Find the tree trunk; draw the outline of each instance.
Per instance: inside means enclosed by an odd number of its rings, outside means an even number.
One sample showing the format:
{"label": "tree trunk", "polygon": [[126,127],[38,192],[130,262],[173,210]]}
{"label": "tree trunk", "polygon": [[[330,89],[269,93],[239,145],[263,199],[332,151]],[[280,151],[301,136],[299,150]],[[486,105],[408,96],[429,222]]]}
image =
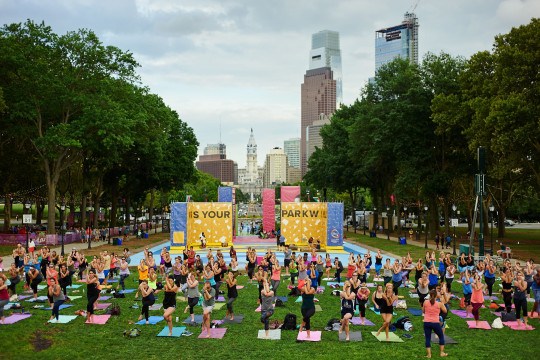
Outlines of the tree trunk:
{"label": "tree trunk", "polygon": [[39,225],[42,223],[43,216],[44,212],[45,204],[41,199],[36,198],[36,224]]}
{"label": "tree trunk", "polygon": [[5,195],[4,216],[4,222],[3,231],[7,233],[10,229],[10,225],[12,213],[12,204],[11,197],[10,193]]}
{"label": "tree trunk", "polygon": [[155,194],[155,189],[152,189],[150,193],[149,213],[149,219],[146,219],[152,221],[154,216],[154,212]]}
{"label": "tree trunk", "polygon": [[[57,182],[53,179],[47,181],[48,189],[48,215],[47,219],[48,219],[47,229],[49,234],[55,234],[55,215],[56,193],[56,188]],[[37,211],[41,208],[38,206]]]}
{"label": "tree trunk", "polygon": [[83,193],[81,200],[80,211],[80,217],[81,215],[80,221],[80,225],[82,230],[85,230],[86,228],[86,207],[87,203],[86,194]]}
{"label": "tree trunk", "polygon": [[505,209],[506,208],[502,207],[498,209],[498,220],[497,229],[498,231],[497,238],[502,240],[505,236],[505,226],[504,221],[506,216],[505,215]]}

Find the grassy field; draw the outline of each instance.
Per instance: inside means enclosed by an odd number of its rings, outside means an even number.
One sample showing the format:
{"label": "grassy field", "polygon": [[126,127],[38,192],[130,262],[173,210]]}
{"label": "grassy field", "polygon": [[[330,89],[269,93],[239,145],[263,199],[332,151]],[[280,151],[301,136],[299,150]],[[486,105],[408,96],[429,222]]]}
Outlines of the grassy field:
{"label": "grassy field", "polygon": [[[244,314],[243,324],[228,325],[224,338],[220,340],[196,338],[201,332],[199,327],[187,327],[195,334],[191,337],[169,338],[155,337],[165,325],[163,321],[155,325],[134,326],[132,322],[137,320],[140,311],[129,307],[135,303],[133,294],[127,294],[127,298],[116,300],[122,311],[120,316],[111,318],[106,325],[86,325],[82,316],[67,324],[45,324],[50,315],[49,311],[30,308],[31,303],[21,302],[34,316],[10,326],[1,326],[0,337],[1,350],[0,359],[75,359],[91,357],[97,359],[109,358],[112,354],[122,354],[122,358],[137,359],[163,359],[167,358],[200,359],[216,358],[252,359],[256,358],[291,359],[306,357],[313,359],[337,359],[359,355],[369,358],[386,359],[404,359],[419,358],[425,355],[422,318],[412,316],[405,310],[398,310],[395,319],[403,315],[409,315],[414,323],[413,338],[402,343],[380,343],[369,332],[376,331],[381,322],[381,317],[368,310],[367,317],[378,326],[372,327],[351,326],[352,331],[362,331],[363,343],[349,343],[339,342],[337,332],[328,332],[323,329],[329,319],[339,317],[339,299],[331,295],[328,286],[325,293],[316,295],[323,310],[312,317],[312,330],[322,330],[322,341],[314,343],[296,343],[296,331],[282,331],[281,341],[257,340],[257,331],[262,328],[256,308],[257,286],[247,284],[246,276],[240,276],[238,282],[246,287],[239,291],[239,297],[234,305],[236,314]],[[465,321],[451,314],[447,333],[460,344],[447,346],[446,350],[452,358],[475,359],[486,357],[493,359],[532,359],[538,357],[537,348],[540,323],[538,319],[530,321],[538,330],[530,331],[513,331],[507,328],[488,331],[467,329]],[[295,313],[300,320],[300,304],[290,297],[284,308],[277,308],[273,318],[283,321],[287,312]],[[73,300],[73,307],[61,310],[61,314],[73,314],[75,310],[86,308],[86,300],[82,291],[83,285],[75,295],[83,295],[83,299]],[[137,338],[123,338],[123,331],[134,327],[141,329],[141,336]],[[186,303],[178,302],[178,309],[173,316],[184,320],[188,316],[182,313]],[[486,309],[481,309],[481,317],[491,323],[495,317]],[[213,312],[212,319],[222,319],[225,314],[225,308]],[[409,307],[419,308],[418,301],[406,296]],[[283,296],[287,294],[285,279],[277,292]],[[127,281],[128,288],[135,288],[136,282],[132,275]],[[515,344],[520,347],[501,351],[504,345]],[[161,315],[163,311],[151,311],[151,315]],[[458,301],[453,300],[452,308],[458,308]],[[201,307],[196,307],[196,314],[202,314]],[[438,357],[438,347],[434,347],[434,356]],[[408,294],[408,290],[400,289],[400,294]],[[405,331],[397,330],[396,335],[401,336]],[[163,301],[161,295],[157,302]]]}

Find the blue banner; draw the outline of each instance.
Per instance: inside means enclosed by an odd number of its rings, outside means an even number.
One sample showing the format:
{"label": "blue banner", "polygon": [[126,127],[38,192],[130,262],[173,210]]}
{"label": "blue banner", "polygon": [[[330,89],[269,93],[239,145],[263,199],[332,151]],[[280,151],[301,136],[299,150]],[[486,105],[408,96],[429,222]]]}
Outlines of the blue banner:
{"label": "blue banner", "polygon": [[170,229],[170,236],[171,246],[185,246],[186,242],[187,234],[187,203],[182,203],[176,202],[171,204]]}
{"label": "blue banner", "polygon": [[218,202],[233,202],[233,188],[231,187],[218,187]]}
{"label": "blue banner", "polygon": [[343,246],[343,229],[344,203],[327,203],[327,209],[328,213],[327,222],[327,246]]}

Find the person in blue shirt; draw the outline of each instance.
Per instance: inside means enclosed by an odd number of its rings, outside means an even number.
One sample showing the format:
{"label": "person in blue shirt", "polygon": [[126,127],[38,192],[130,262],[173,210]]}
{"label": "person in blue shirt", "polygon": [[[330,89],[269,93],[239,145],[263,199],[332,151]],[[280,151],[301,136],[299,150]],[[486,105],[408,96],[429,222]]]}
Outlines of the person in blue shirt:
{"label": "person in blue shirt", "polygon": [[318,277],[319,273],[316,269],[316,265],[312,263],[311,262],[310,266],[307,271],[308,278],[311,280],[311,286],[316,289],[317,289],[318,285]]}
{"label": "person in blue shirt", "polygon": [[472,314],[471,295],[472,297],[472,286],[471,282],[472,278],[469,272],[469,270],[466,270],[462,275],[462,285],[465,302],[466,310],[466,317],[469,317],[469,314]]}

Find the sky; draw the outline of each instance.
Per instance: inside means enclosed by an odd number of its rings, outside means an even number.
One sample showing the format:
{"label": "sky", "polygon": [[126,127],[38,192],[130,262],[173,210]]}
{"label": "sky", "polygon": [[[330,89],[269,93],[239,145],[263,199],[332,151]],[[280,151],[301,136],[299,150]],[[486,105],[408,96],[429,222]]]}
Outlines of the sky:
{"label": "sky", "polygon": [[512,27],[527,24],[532,17],[540,17],[540,0],[325,0],[108,0],[0,0],[0,24],[33,20],[37,22],[43,21],[59,34],[82,28],[92,29],[104,43],[132,53],[141,66],[138,70],[143,84],[164,99],[194,131],[199,142],[199,155],[207,144],[222,141],[227,147],[227,157],[236,161],[241,168],[246,165],[246,147],[252,127],[258,147],[258,162],[262,167],[266,153],[275,147],[283,147],[283,140],[300,136],[300,88],[305,73],[308,68],[312,34],[325,29],[339,31],[342,57],[344,104],[353,104],[370,77],[374,76],[374,39],[376,30],[400,24],[404,14],[416,5],[415,12],[419,20],[419,54],[445,52],[455,56],[469,57],[478,51],[491,50],[495,35],[509,32]]}

